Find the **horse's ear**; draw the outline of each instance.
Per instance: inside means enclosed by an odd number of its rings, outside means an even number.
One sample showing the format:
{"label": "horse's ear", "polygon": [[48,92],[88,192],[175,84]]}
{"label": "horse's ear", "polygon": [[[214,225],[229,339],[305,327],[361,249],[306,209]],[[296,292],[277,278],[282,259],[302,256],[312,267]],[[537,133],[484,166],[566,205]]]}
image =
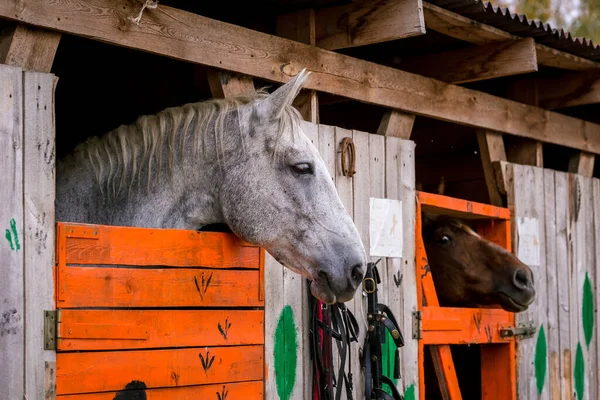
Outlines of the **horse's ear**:
{"label": "horse's ear", "polygon": [[424,212],[422,212],[421,220],[422,228],[425,229],[429,228],[434,224],[436,220],[436,216],[435,215]]}
{"label": "horse's ear", "polygon": [[257,105],[257,113],[261,119],[270,120],[276,120],[280,118],[285,107],[292,104],[310,73],[304,69],[288,82],[280,87]]}

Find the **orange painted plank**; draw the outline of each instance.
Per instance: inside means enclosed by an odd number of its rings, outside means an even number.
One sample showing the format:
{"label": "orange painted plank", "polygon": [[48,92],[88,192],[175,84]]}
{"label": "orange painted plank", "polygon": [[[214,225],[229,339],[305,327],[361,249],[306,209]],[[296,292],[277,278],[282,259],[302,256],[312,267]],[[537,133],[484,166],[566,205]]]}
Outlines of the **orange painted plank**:
{"label": "orange painted plank", "polygon": [[66,238],[66,264],[97,264],[147,266],[152,265],[188,267],[193,266],[212,268],[242,268],[259,269],[260,248],[248,245],[232,234],[215,232],[199,232],[188,230],[156,229],[77,224],[62,224]]}
{"label": "orange painted plank", "polygon": [[434,346],[430,346],[430,350],[433,362],[443,399],[454,400],[461,400],[462,398],[452,357],[451,350],[449,345],[438,345]]}
{"label": "orange painted plank", "polygon": [[510,219],[510,210],[506,208],[498,207],[486,204],[480,203],[424,192],[417,192],[418,200],[420,203],[423,211],[465,218],[472,218],[476,217],[485,218]]}
{"label": "orange painted plank", "polygon": [[144,348],[210,346],[247,345],[264,343],[264,310],[235,310],[225,309],[223,310],[61,310],[59,314],[58,335],[58,350],[62,351],[140,349]]}
{"label": "orange painted plank", "polygon": [[157,269],[78,267],[71,266],[59,269],[58,308],[107,307],[201,307],[227,307],[246,306],[250,307],[263,306],[265,301],[259,300],[259,270],[212,270],[190,269]]}
{"label": "orange painted plank", "polygon": [[[495,309],[435,307],[430,306],[428,307],[423,307],[422,339],[425,344],[476,344],[499,343],[509,343],[511,339],[502,339],[498,330],[502,327],[512,326],[514,322],[514,315],[501,309]],[[449,321],[460,321],[460,329],[448,329],[457,327],[457,323],[451,323],[450,327],[443,329],[439,329],[439,325],[443,325]]]}
{"label": "orange painted plank", "polygon": [[513,339],[510,343],[481,346],[481,386],[482,400],[511,399],[517,399],[517,388],[516,367],[515,362],[516,358],[515,353],[515,343]]}
{"label": "orange painted plank", "polygon": [[57,395],[65,394],[88,393],[122,390],[129,382],[136,380],[144,382],[148,388],[157,388],[258,380],[263,379],[263,346],[238,346],[234,347],[210,347],[179,349],[131,351],[57,353],[56,381]]}
{"label": "orange painted plank", "polygon": [[[144,391],[145,396],[144,399],[151,400],[179,400],[218,399],[217,393],[221,394],[221,399],[226,399],[263,400],[263,381],[252,381],[250,382],[228,383],[220,384],[171,388],[149,389]],[[65,395],[56,396],[59,400],[114,400],[118,392],[106,392],[104,393]],[[134,397],[137,399],[143,397]],[[132,392],[137,394],[138,392]]]}

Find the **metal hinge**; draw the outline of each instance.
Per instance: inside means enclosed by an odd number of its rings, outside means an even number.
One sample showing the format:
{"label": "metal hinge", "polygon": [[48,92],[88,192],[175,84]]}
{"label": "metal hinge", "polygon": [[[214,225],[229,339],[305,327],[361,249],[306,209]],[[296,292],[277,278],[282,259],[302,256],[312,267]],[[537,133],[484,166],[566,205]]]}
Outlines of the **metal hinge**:
{"label": "metal hinge", "polygon": [[44,310],[44,350],[57,350],[57,334],[58,314],[58,310]]}
{"label": "metal hinge", "polygon": [[422,338],[421,331],[422,312],[420,311],[413,311],[412,314],[412,335],[413,339],[415,339],[419,340]]}
{"label": "metal hinge", "polygon": [[527,322],[519,323],[517,327],[504,327],[500,328],[500,336],[504,339],[514,337],[518,337],[522,339],[529,338],[533,337],[536,332],[536,328],[532,320]]}

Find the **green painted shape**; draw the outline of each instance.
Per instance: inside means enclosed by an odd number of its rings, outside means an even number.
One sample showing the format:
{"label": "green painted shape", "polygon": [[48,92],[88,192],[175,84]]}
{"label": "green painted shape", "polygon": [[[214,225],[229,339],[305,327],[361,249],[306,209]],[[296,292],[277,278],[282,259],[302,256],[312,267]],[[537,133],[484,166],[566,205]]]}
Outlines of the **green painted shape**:
{"label": "green painted shape", "polygon": [[583,289],[582,316],[583,327],[586,344],[588,348],[591,342],[593,334],[594,322],[594,302],[593,291],[591,283],[587,271],[586,274]]}
{"label": "green painted shape", "polygon": [[578,342],[575,358],[574,373],[574,378],[575,388],[577,399],[583,399],[584,391],[585,368],[583,351],[580,342]]}
{"label": "green painted shape", "polygon": [[404,395],[404,400],[416,400],[415,395],[415,388],[413,383],[406,388]]}
{"label": "green painted shape", "polygon": [[[395,355],[396,347],[393,341],[393,338],[390,333],[386,329],[385,341],[382,345],[382,371],[383,375],[391,379],[395,386],[398,380],[393,378],[395,365]],[[383,388],[388,394],[392,395],[392,391],[387,384],[383,384]]]}
{"label": "green painted shape", "polygon": [[15,244],[16,250],[19,250],[20,249],[20,245],[19,241],[18,234],[16,226],[16,222],[15,219],[11,219],[10,224],[14,240]]}
{"label": "green painted shape", "polygon": [[293,311],[289,305],[286,305],[280,314],[274,336],[274,363],[277,392],[281,400],[290,400],[295,384],[297,363],[297,355],[298,345],[296,329],[296,325],[294,319]]}
{"label": "green painted shape", "polygon": [[541,394],[543,390],[546,376],[547,368],[547,344],[545,332],[543,324],[541,325],[537,339],[535,351],[534,362],[536,383],[538,394]]}
{"label": "green painted shape", "polygon": [[5,235],[5,236],[9,243],[11,250],[14,250],[14,246],[12,241],[12,237],[10,231],[7,229],[6,228]]}

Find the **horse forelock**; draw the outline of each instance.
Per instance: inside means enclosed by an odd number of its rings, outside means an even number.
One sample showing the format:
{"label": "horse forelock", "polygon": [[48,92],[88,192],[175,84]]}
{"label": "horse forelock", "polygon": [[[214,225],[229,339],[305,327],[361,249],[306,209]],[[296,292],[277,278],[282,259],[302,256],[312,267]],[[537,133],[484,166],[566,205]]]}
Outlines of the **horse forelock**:
{"label": "horse forelock", "polygon": [[[136,180],[138,185],[145,181],[148,191],[153,181],[153,168],[165,168],[171,175],[174,171],[174,161],[177,151],[182,158],[190,152],[195,156],[206,156],[206,140],[214,140],[216,162],[222,167],[226,153],[224,146],[225,134],[234,126],[239,133],[240,148],[245,153],[248,147],[248,135],[244,135],[250,130],[252,108],[244,106],[265,99],[268,95],[265,89],[259,89],[252,93],[220,99],[215,99],[168,108],[154,115],[145,115],[138,118],[133,124],[123,125],[99,137],[93,137],[76,147],[71,157],[86,159],[91,165],[103,194],[117,197],[123,189],[127,190],[129,196]],[[277,123],[278,132],[273,153],[273,158],[283,156],[281,149],[281,138],[285,132],[289,132],[292,140],[300,133],[301,114],[292,105],[286,105]],[[162,161],[162,154],[166,154],[166,167]],[[143,168],[147,169],[147,175],[142,177]],[[208,137],[211,132],[215,137]],[[157,178],[161,175],[155,172]]]}

